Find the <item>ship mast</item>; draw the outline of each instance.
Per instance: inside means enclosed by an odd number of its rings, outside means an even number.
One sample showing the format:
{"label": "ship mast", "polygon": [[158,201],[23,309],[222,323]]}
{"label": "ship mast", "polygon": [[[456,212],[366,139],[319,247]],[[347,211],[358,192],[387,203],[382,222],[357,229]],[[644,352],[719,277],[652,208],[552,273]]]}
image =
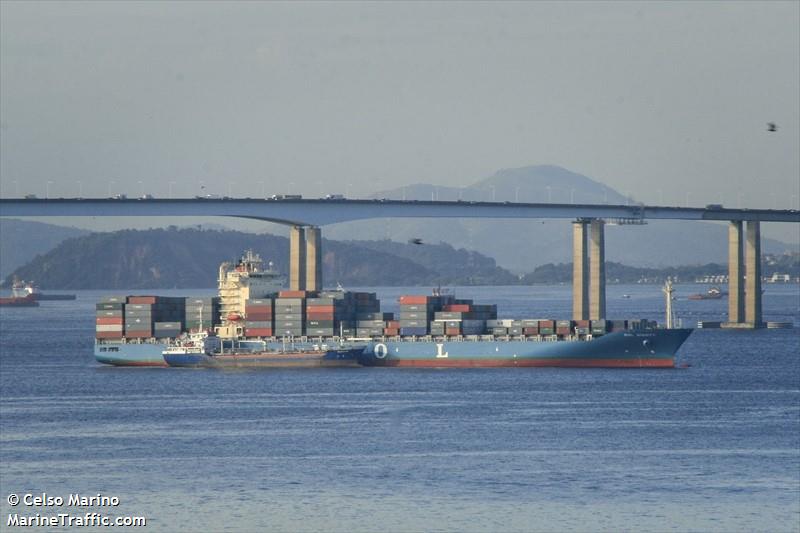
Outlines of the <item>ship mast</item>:
{"label": "ship mast", "polygon": [[671,277],[667,277],[664,287],[663,286],[662,291],[665,295],[666,305],[666,329],[673,329],[674,321],[674,315],[672,303],[673,299],[673,293],[674,291],[672,283]]}

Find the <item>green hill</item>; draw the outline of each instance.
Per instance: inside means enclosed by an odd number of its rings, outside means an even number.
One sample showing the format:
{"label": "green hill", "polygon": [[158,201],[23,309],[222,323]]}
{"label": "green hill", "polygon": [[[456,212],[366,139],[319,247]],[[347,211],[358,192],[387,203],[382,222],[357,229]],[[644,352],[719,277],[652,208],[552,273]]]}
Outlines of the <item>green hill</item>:
{"label": "green hill", "polygon": [[[251,248],[286,274],[289,246],[287,238],[273,235],[170,227],[166,229],[130,230],[107,233],[95,233],[65,241],[46,254],[17,269],[6,278],[6,285],[15,274],[23,279],[34,280],[44,289],[125,289],[200,288],[216,286],[219,264],[223,261],[237,259],[245,249]],[[446,244],[420,246],[378,241],[370,242],[323,240],[323,277],[328,287],[340,283],[345,286],[398,285],[412,286],[416,285],[514,283],[517,277],[495,265],[494,260],[473,252],[458,250]]]}

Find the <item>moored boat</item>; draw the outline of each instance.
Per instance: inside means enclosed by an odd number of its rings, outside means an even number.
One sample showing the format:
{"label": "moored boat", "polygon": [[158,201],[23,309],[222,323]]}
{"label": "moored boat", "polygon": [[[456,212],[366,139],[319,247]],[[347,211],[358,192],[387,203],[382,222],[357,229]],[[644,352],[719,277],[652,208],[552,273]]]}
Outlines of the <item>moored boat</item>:
{"label": "moored boat", "polygon": [[364,346],[352,347],[341,345],[333,347],[323,344],[305,344],[301,347],[283,345],[282,349],[278,348],[271,348],[265,342],[262,349],[253,351],[234,348],[228,351],[224,350],[219,339],[206,333],[191,334],[184,338],[178,339],[166,347],[162,353],[165,363],[172,367],[213,368],[263,368],[360,367],[358,357],[364,350]]}
{"label": "moored boat", "polygon": [[704,293],[697,293],[689,295],[686,299],[693,300],[715,300],[720,299],[727,295],[727,292],[723,291],[718,287],[711,287]]}

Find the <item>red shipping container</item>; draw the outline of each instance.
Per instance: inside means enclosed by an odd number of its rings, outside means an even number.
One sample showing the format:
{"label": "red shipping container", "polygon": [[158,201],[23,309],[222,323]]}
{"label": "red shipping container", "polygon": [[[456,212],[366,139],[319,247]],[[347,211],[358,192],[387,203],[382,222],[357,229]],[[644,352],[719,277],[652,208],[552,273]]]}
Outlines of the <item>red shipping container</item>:
{"label": "red shipping container", "polygon": [[588,320],[577,320],[575,321],[576,327],[587,328],[585,327],[590,327],[590,321]]}
{"label": "red shipping container", "polygon": [[96,325],[123,325],[123,317],[96,317]]}
{"label": "red shipping container", "polygon": [[460,328],[446,328],[445,330],[445,334],[449,336],[456,336],[461,334]]}
{"label": "red shipping container", "polygon": [[99,339],[104,338],[121,338],[123,337],[122,332],[96,332],[96,333],[95,337]]}
{"label": "red shipping container", "polygon": [[539,331],[538,327],[526,327],[524,328],[523,329],[523,334],[528,335],[538,335]]}
{"label": "red shipping container", "polygon": [[400,321],[398,320],[391,320],[386,322],[386,327],[391,328],[400,328]]}
{"label": "red shipping container", "polygon": [[399,328],[384,328],[384,335],[391,336],[395,336],[399,335]]}
{"label": "red shipping container", "polygon": [[273,336],[273,330],[270,328],[246,328],[245,333],[245,337],[269,337]]}
{"label": "red shipping container", "polygon": [[450,312],[470,312],[472,307],[468,304],[451,304],[443,306],[443,311]]}
{"label": "red shipping container", "polygon": [[333,305],[307,305],[306,310],[309,312],[332,312],[336,311]]}
{"label": "red shipping container", "polygon": [[279,292],[279,298],[305,298],[311,292],[303,290],[286,290]]}
{"label": "red shipping container", "polygon": [[428,303],[430,297],[425,296],[406,295],[408,296],[400,296],[399,301],[401,305],[424,305]]}
{"label": "red shipping container", "polygon": [[158,297],[156,296],[129,296],[127,299],[127,303],[132,304],[156,304]]}
{"label": "red shipping container", "polygon": [[571,333],[570,328],[566,327],[558,327],[560,328],[556,328],[556,334],[559,335],[568,335]]}
{"label": "red shipping container", "polygon": [[273,310],[273,306],[271,305],[246,305],[245,307],[245,311],[247,312],[253,310],[251,311],[263,312],[267,312],[271,313]]}
{"label": "red shipping container", "polygon": [[132,338],[149,338],[153,336],[152,330],[146,331],[125,331],[125,337]]}
{"label": "red shipping container", "polygon": [[555,321],[553,320],[540,320],[539,323],[539,328],[555,328]]}

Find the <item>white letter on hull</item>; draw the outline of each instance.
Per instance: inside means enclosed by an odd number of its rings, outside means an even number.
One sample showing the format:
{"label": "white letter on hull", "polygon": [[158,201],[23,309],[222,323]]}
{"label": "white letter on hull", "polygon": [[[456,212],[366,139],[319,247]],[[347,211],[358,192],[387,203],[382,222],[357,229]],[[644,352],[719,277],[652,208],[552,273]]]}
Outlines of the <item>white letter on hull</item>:
{"label": "white letter on hull", "polygon": [[437,348],[437,358],[447,358],[448,356],[448,352],[443,352],[443,344],[439,343],[436,344]]}

